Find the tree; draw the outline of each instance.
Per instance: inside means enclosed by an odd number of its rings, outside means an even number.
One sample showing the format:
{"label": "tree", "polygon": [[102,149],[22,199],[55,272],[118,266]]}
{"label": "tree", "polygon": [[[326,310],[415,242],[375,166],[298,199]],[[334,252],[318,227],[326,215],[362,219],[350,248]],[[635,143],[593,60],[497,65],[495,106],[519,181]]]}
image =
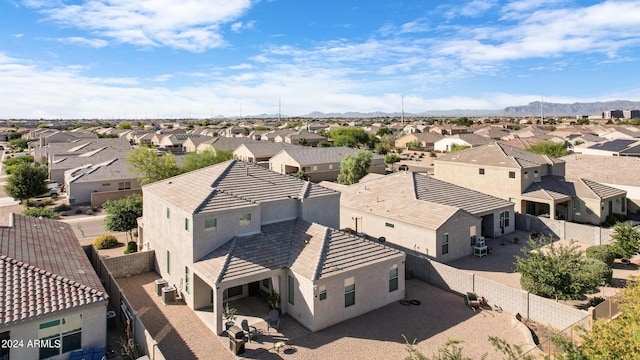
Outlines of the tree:
{"label": "tree", "polygon": [[[516,256],[515,271],[521,274],[520,282],[523,289],[539,296],[558,299],[575,299],[580,297],[586,290],[591,289],[601,284],[605,280],[587,274],[592,268],[591,263],[586,263],[576,244],[557,246],[543,237],[539,242],[529,239],[529,248],[523,248],[524,257]],[[544,250],[542,245],[547,245]]]}
{"label": "tree", "polygon": [[29,142],[33,141],[35,140],[18,138],[9,141],[10,147],[15,150],[21,151],[27,148]]}
{"label": "tree", "polygon": [[169,152],[158,156],[153,148],[141,147],[130,152],[127,157],[127,163],[131,171],[141,178],[140,183],[143,185],[171,177],[180,173],[180,171],[176,165],[175,156]]}
{"label": "tree", "polygon": [[391,171],[393,171],[393,164],[399,162],[401,159],[398,155],[394,154],[386,154],[384,158],[385,163],[391,165]]}
{"label": "tree", "polygon": [[420,148],[422,147],[422,143],[421,141],[417,139],[407,143],[406,145],[408,149],[416,148]]}
{"label": "tree", "polygon": [[29,205],[28,199],[46,193],[48,190],[46,182],[48,175],[46,168],[37,165],[33,166],[27,163],[19,164],[12,170],[12,174],[8,178],[5,190],[8,195],[16,199],[25,200],[27,208]]}
{"label": "tree", "polygon": [[303,171],[299,171],[291,175],[294,177],[305,181],[309,181],[310,179],[309,175],[307,174]]}
{"label": "tree", "polygon": [[565,147],[564,143],[555,142],[551,141],[542,141],[530,146],[526,147],[525,150],[535,153],[543,155],[547,155],[556,158],[558,158],[569,154],[569,151]]}
{"label": "tree", "polygon": [[118,200],[108,200],[103,206],[107,215],[104,220],[104,228],[110,231],[121,232],[127,232],[130,239],[133,239],[131,232],[133,229],[137,228],[137,219],[142,216],[142,196],[138,194],[134,194]]}
{"label": "tree", "polygon": [[190,152],[185,156],[181,169],[182,172],[184,173],[192,171],[229,160],[233,158],[233,154],[229,151],[220,149],[214,149],[214,151],[206,151],[202,153]]}
{"label": "tree", "polygon": [[355,147],[360,144],[368,146],[369,142],[369,136],[363,129],[359,128],[353,128],[341,127],[332,130],[328,133],[328,137],[332,138],[334,141],[334,146],[342,146]]}
{"label": "tree", "polygon": [[640,233],[629,223],[617,223],[614,227],[614,232],[611,237],[613,241],[611,245],[614,252],[618,255],[625,258],[630,258],[640,251]]}
{"label": "tree", "polygon": [[348,155],[342,160],[340,167],[340,172],[337,179],[338,184],[350,185],[356,183],[368,173],[372,158],[372,153],[367,150],[357,150],[354,156]]}
{"label": "tree", "polygon": [[128,130],[132,128],[130,123],[128,122],[122,122],[117,125],[117,129],[124,130]]}
{"label": "tree", "polygon": [[380,127],[376,132],[376,136],[381,137],[385,135],[388,135],[393,134],[393,131],[390,129],[386,127]]}
{"label": "tree", "polygon": [[298,145],[303,146],[307,146],[309,145],[307,139],[303,138],[302,138],[298,140]]}

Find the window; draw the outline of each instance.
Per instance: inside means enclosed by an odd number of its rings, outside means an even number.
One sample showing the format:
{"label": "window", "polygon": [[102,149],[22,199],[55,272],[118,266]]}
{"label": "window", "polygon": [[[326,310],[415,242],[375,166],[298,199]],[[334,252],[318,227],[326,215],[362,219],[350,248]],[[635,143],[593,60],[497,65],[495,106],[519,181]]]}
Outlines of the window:
{"label": "window", "polygon": [[294,305],[295,290],[294,283],[294,279],[293,277],[289,275],[288,278],[288,302],[293,305]]}
{"label": "window", "polygon": [[510,196],[509,201],[515,204],[516,203],[516,199],[511,197]]}
{"label": "window", "polygon": [[102,183],[101,186],[106,187],[111,186],[111,184],[109,183]]}
{"label": "window", "polygon": [[344,280],[345,298],[345,307],[349,307],[350,306],[355,305],[355,277],[351,277]]}
{"label": "window", "polygon": [[318,295],[320,301],[328,299],[327,298],[327,292],[326,285],[321,285],[318,287],[319,295]]}
{"label": "window", "polygon": [[392,292],[398,290],[398,269],[397,265],[393,265],[389,271],[389,292]]}
{"label": "window", "polygon": [[251,224],[251,215],[250,213],[248,214],[244,214],[240,216],[240,220],[239,222],[240,226],[247,226]]}
{"label": "window", "polygon": [[127,181],[129,182],[119,182],[118,185],[118,190],[127,190],[131,189],[131,182]]}
{"label": "window", "polygon": [[189,231],[189,219],[187,218],[185,218],[184,225],[185,231]]}
{"label": "window", "polygon": [[535,170],[534,172],[534,176],[536,179],[539,175],[539,174],[538,170]]}
{"label": "window", "polygon": [[524,173],[524,179],[528,179],[528,173],[526,170]]}
{"label": "window", "polygon": [[262,287],[266,289],[270,289],[271,288],[270,283],[270,279],[263,279],[262,282]]}
{"label": "window", "polygon": [[329,168],[331,171],[334,167],[334,164],[329,164]]}
{"label": "window", "polygon": [[624,213],[626,212],[626,197],[622,197],[624,198],[621,198],[621,212]]}
{"label": "window", "polygon": [[318,170],[318,166],[316,165],[313,166],[313,171],[317,171]]}
{"label": "window", "polygon": [[504,228],[505,228],[509,227],[510,221],[509,222],[510,215],[509,211],[504,211],[500,213],[500,226]]}
{"label": "window", "polygon": [[206,231],[213,231],[217,229],[217,219],[206,219],[204,223],[205,232]]}
{"label": "window", "polygon": [[448,233],[446,233],[442,235],[442,255],[444,255],[448,253],[449,252],[448,245],[448,239],[449,241]]}
{"label": "window", "polygon": [[515,172],[514,171],[510,171],[509,174],[509,178],[515,178],[516,176]]}
{"label": "window", "polygon": [[190,294],[190,273],[189,268],[185,266],[185,290],[187,294]]}
{"label": "window", "polygon": [[43,359],[55,356],[81,348],[82,328],[82,314],[77,314],[43,323],[39,325],[38,337],[41,343],[39,358]]}
{"label": "window", "polygon": [[243,286],[241,285],[233,287],[227,289],[227,298],[231,298],[236,297],[243,295]]}
{"label": "window", "polygon": [[479,173],[480,175],[484,175],[485,173],[485,169],[483,168],[479,168]]}
{"label": "window", "polygon": [[165,215],[167,219],[170,219],[170,208],[167,207],[166,210]]}
{"label": "window", "polygon": [[581,202],[578,198],[574,198],[573,205],[573,209],[574,215],[580,215],[581,207]]}
{"label": "window", "polygon": [[385,226],[390,228],[394,228],[395,227],[393,223],[387,223],[389,222],[385,223]]}
{"label": "window", "polygon": [[167,251],[166,256],[166,269],[168,274],[172,273],[170,271],[170,253],[171,252]]}

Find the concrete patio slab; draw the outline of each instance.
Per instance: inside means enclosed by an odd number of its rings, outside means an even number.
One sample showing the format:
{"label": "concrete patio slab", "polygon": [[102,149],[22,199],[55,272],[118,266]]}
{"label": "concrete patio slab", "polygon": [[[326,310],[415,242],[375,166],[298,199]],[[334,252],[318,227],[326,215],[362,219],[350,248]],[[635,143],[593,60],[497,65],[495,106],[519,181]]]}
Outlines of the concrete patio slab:
{"label": "concrete patio slab", "polygon": [[[404,359],[407,355],[402,334],[412,341],[416,338],[416,347],[430,357],[436,349],[451,339],[465,341],[462,345],[466,356],[479,357],[487,352],[490,359],[497,356],[487,338],[491,336],[499,337],[513,344],[521,344],[526,350],[534,346],[527,344],[527,334],[513,322],[513,315],[486,310],[474,312],[464,304],[462,296],[439,289],[418,280],[411,280],[406,282],[408,299],[420,300],[420,305],[405,305],[395,303],[315,333],[310,332],[286,314],[282,317],[280,329],[268,331],[259,314],[240,314],[249,318],[262,332],[257,341],[246,344],[246,352],[240,357],[256,359]],[[167,359],[236,359],[228,349],[228,339],[214,334],[198,315],[181,302],[165,306],[154,293],[154,281],[160,277],[154,273],[147,273],[136,276],[118,279],[118,283],[135,308]],[[287,348],[277,353],[273,343],[282,341],[287,344]]]}

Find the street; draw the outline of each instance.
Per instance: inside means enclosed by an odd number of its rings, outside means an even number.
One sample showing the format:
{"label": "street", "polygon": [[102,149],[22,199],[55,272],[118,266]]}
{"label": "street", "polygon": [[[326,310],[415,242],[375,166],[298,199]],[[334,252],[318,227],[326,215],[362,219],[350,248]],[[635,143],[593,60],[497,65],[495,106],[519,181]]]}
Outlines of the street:
{"label": "street", "polygon": [[112,233],[104,229],[103,222],[106,215],[97,215],[95,216],[72,217],[59,219],[61,221],[70,224],[74,232],[82,244],[88,240],[93,241],[98,236],[105,233]]}

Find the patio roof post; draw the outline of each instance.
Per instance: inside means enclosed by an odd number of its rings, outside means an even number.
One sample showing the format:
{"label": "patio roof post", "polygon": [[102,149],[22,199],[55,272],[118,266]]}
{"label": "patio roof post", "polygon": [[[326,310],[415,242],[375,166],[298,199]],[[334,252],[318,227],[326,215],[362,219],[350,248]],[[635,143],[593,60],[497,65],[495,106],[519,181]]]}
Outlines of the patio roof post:
{"label": "patio roof post", "polygon": [[215,288],[213,288],[213,305],[215,324],[216,334],[223,334],[223,322],[222,318],[223,306],[223,297],[224,289],[220,288],[220,284],[216,284]]}

